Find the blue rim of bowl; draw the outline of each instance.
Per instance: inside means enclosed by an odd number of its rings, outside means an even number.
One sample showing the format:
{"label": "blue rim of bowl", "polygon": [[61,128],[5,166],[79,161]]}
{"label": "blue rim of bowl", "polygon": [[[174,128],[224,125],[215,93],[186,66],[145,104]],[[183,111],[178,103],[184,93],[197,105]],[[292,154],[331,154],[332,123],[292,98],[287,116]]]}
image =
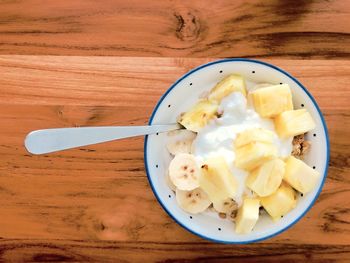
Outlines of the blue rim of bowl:
{"label": "blue rim of bowl", "polygon": [[176,87],[178,83],[200,69],[216,64],[235,61],[256,63],[264,65],[274,69],[282,73],[291,79],[301,87],[309,97],[313,103],[316,108],[321,119],[325,134],[326,137],[327,155],[325,171],[323,176],[323,180],[315,197],[305,211],[297,218],[291,223],[282,229],[272,234],[256,239],[244,241],[225,241],[211,238],[198,233],[188,227],[177,220],[161,201],[149,175],[149,170],[147,162],[147,150],[148,136],[145,136],[144,147],[144,160],[146,171],[147,177],[153,192],[156,198],[162,207],[173,220],[188,231],[204,239],[214,242],[218,243],[231,244],[245,244],[252,243],[265,240],[276,236],[285,231],[291,227],[295,224],[309,211],[317,199],[323,188],[327,175],[329,165],[330,151],[329,137],[327,127],[324,118],[320,109],[312,95],[308,91],[298,80],[285,71],[280,68],[265,62],[251,59],[235,58],[229,58],[215,61],[207,63],[197,67],[190,71],[185,74],[174,83],[163,95],[158,102],[152,113],[151,117],[149,121],[149,125],[151,125],[154,117],[158,109],[162,102],[171,90]]}

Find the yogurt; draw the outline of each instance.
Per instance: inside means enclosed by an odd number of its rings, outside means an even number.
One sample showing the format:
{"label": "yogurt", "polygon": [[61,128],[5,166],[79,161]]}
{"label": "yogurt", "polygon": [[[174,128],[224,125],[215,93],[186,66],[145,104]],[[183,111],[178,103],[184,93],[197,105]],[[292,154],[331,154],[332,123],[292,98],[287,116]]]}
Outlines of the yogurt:
{"label": "yogurt", "polygon": [[278,150],[279,157],[283,158],[289,156],[292,150],[292,138],[282,139],[279,138],[275,130],[273,121],[270,119],[261,118],[255,110],[250,102],[248,104],[246,97],[240,92],[234,92],[222,100],[218,112],[222,113],[222,117],[211,120],[203,129],[199,131],[197,136],[193,143],[192,148],[193,153],[198,163],[202,165],[207,158],[220,156],[225,159],[233,175],[236,179],[238,183],[238,189],[237,194],[234,199],[240,207],[243,194],[251,195],[251,191],[246,188],[245,184],[245,180],[248,174],[247,172],[238,168],[234,165],[235,155],[234,141],[239,133],[252,128],[263,128],[272,131],[274,134],[274,143]]}

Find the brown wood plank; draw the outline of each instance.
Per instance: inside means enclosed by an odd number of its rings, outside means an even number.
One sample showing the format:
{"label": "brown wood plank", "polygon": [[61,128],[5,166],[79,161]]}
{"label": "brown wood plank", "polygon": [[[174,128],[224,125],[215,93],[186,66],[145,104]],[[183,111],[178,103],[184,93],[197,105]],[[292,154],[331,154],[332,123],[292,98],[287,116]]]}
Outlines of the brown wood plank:
{"label": "brown wood plank", "polygon": [[325,115],[331,138],[331,158],[329,174],[323,192],[315,205],[300,222],[279,236],[260,243],[246,246],[222,245],[208,243],[180,228],[159,206],[146,180],[143,162],[143,138],[125,140],[42,156],[31,156],[23,149],[23,139],[27,132],[40,128],[97,125],[137,125],[146,123],[156,102],[169,86],[186,71],[205,62],[210,59],[160,58],[77,57],[34,56],[0,56],[0,200],[0,260],[44,260],[99,261],[116,260],[133,262],[142,260],[145,254],[150,255],[150,261],[181,260],[195,261],[205,258],[224,261],[243,260],[250,262],[259,259],[276,261],[297,259],[319,261],[349,258],[350,236],[350,188],[349,143],[350,123],[349,89],[350,61],[290,60],[268,60],[272,63],[282,67],[298,78],[314,95]]}
{"label": "brown wood plank", "polygon": [[213,244],[205,242],[182,243],[174,242],[111,242],[46,240],[0,240],[1,260],[12,262],[55,262],[57,261],[72,262],[183,262],[293,262],[297,261],[306,262],[347,262],[350,257],[350,251],[349,246],[339,245],[310,245],[306,244],[290,245],[274,243],[255,244],[245,245],[236,245],[232,246],[221,244]]}
{"label": "brown wood plank", "polygon": [[87,55],[150,56],[185,57],[258,57],[309,58],[325,58],[340,59],[349,58],[350,50],[350,1],[261,1],[257,0],[247,1],[242,0],[234,1],[227,0],[223,1],[173,1],[169,0],[163,1],[116,0],[88,1],[81,0],[71,1],[18,0],[16,1],[0,1],[0,54]]}

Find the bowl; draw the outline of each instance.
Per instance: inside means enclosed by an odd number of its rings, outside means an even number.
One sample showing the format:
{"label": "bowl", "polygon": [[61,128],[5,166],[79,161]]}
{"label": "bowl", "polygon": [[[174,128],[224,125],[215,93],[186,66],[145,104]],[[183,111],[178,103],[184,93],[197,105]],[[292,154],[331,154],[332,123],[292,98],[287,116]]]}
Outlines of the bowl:
{"label": "bowl", "polygon": [[178,115],[185,111],[195,103],[203,92],[208,91],[222,78],[231,73],[237,73],[242,75],[249,81],[260,83],[287,83],[291,88],[293,96],[293,102],[295,109],[304,108],[309,111],[316,123],[316,128],[307,134],[307,140],[311,141],[312,146],[309,153],[305,156],[304,161],[319,172],[321,176],[319,182],[313,191],[303,196],[298,196],[298,202],[296,207],[277,222],[273,222],[268,216],[260,217],[252,232],[248,234],[235,234],[234,225],[230,220],[219,218],[217,214],[212,212],[205,212],[200,214],[192,215],[185,212],[178,206],[173,192],[168,186],[166,179],[167,169],[172,158],[166,148],[168,137],[166,133],[145,136],[144,153],[145,168],[150,185],[157,199],[166,212],[180,225],[194,234],[211,241],[234,244],[241,244],[254,242],[270,238],[281,233],[289,228],[302,218],[315,202],[322,189],[327,173],[329,157],[329,139],[325,121],[315,100],[303,85],[295,78],[283,70],[273,65],[261,61],[246,59],[224,59],[202,65],[185,74],[170,87],[161,98],[157,104],[150,119],[149,124],[162,124],[175,123]]}

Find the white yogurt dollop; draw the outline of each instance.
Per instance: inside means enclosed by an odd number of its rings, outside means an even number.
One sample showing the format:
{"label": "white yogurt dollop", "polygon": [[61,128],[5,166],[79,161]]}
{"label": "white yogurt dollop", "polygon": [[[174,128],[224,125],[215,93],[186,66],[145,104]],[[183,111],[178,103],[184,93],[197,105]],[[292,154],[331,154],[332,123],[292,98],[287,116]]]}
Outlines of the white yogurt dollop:
{"label": "white yogurt dollop", "polygon": [[292,138],[285,139],[283,140],[278,137],[274,128],[273,120],[261,118],[258,113],[254,110],[252,106],[248,105],[245,96],[239,92],[235,92],[222,100],[218,111],[223,113],[221,118],[215,119],[209,122],[209,124],[199,131],[197,136],[193,143],[193,152],[199,164],[202,164],[208,157],[220,156],[225,159],[233,175],[237,180],[239,186],[236,197],[233,199],[241,206],[243,193],[251,193],[245,186],[245,180],[248,174],[247,172],[238,168],[234,164],[235,156],[234,141],[238,133],[240,133],[248,129],[255,128],[263,128],[272,131],[275,135],[274,143],[277,147],[279,156],[283,158],[289,156],[292,150]]}

